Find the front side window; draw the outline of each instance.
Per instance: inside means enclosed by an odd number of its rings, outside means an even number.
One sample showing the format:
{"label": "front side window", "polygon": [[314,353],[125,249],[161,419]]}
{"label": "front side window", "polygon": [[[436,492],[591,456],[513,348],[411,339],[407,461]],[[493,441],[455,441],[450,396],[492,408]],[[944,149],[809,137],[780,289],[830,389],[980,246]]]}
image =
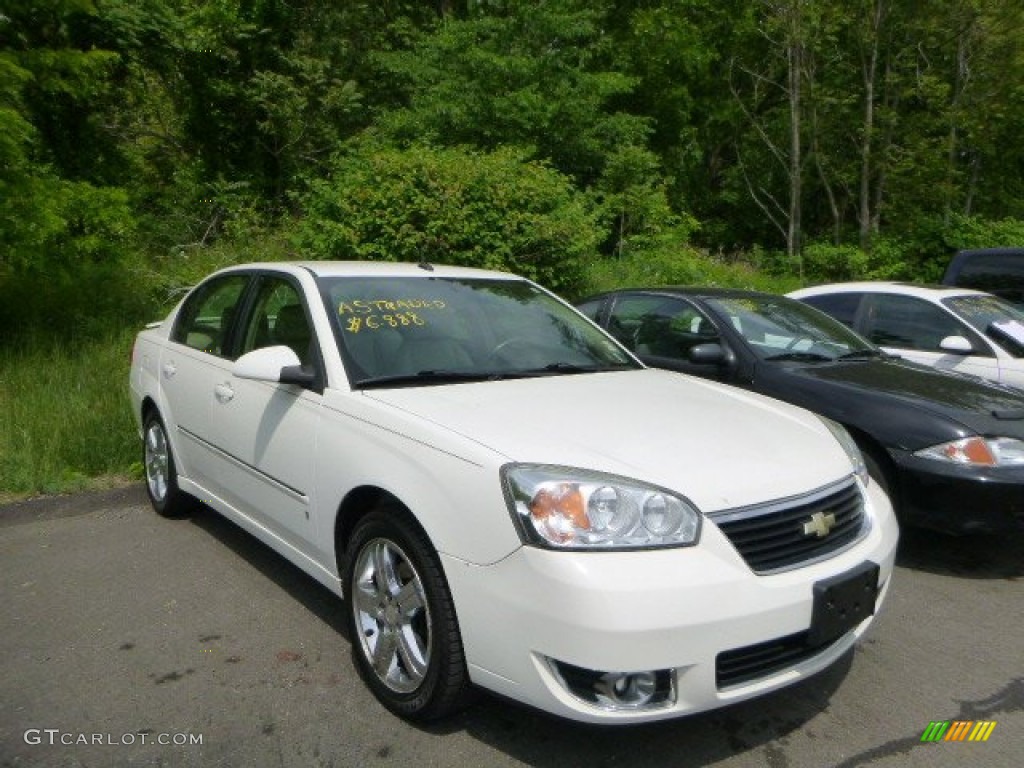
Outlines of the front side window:
{"label": "front side window", "polygon": [[239,274],[212,279],[199,287],[186,299],[177,317],[171,339],[188,347],[220,357],[227,357],[229,353],[230,334],[245,289],[250,279],[249,275]]}
{"label": "front side window", "polygon": [[598,322],[600,312],[604,302],[603,298],[583,303],[577,305],[577,309],[583,314],[593,321]]}
{"label": "front side window", "polygon": [[869,298],[864,317],[863,327],[864,335],[873,342],[881,346],[935,352],[941,352],[940,344],[944,338],[951,336],[971,337],[967,327],[947,312],[925,300],[906,296],[880,294]]}
{"label": "front side window", "polygon": [[687,359],[690,349],[700,344],[719,341],[719,334],[711,321],[693,305],[682,299],[670,296],[623,296],[617,300],[609,321],[609,329],[619,340],[639,355],[683,360]]}
{"label": "front side window", "polygon": [[966,321],[975,329],[989,338],[1011,355],[1018,358],[1024,357],[1024,311],[1010,303],[994,296],[971,295],[943,299],[942,303]]}
{"label": "front side window", "polygon": [[295,352],[303,365],[310,364],[312,355],[311,345],[313,337],[298,289],[290,282],[282,278],[268,277],[261,280],[251,315],[243,336],[242,349],[243,353],[259,348],[280,345],[288,346]]}
{"label": "front side window", "polygon": [[637,367],[635,362],[604,333],[562,303],[524,280],[378,277],[321,278],[321,288],[346,363],[356,386],[380,386],[555,374]]}

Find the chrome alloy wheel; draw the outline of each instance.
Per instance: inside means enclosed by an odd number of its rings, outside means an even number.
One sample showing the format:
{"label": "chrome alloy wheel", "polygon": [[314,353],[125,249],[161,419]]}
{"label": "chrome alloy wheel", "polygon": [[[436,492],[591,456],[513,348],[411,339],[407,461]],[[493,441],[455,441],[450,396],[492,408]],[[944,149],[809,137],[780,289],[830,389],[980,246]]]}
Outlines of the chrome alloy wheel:
{"label": "chrome alloy wheel", "polygon": [[381,682],[390,690],[402,694],[414,692],[423,681],[429,669],[432,627],[430,613],[421,577],[406,554],[395,542],[382,538],[373,538],[359,551],[353,572],[352,607],[362,653]]}
{"label": "chrome alloy wheel", "polygon": [[149,424],[145,437],[144,461],[147,485],[151,496],[156,503],[161,503],[167,498],[170,470],[170,454],[166,436],[160,423],[155,421]]}

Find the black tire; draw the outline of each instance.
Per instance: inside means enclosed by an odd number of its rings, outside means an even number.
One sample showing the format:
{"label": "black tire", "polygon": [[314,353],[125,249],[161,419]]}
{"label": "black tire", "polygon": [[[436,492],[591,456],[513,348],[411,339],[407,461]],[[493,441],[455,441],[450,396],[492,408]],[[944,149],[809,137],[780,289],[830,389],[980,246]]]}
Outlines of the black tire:
{"label": "black tire", "polygon": [[145,476],[147,494],[154,510],[162,516],[172,518],[184,516],[190,511],[193,499],[178,487],[176,467],[170,443],[167,437],[166,429],[158,414],[154,411],[147,414],[144,420],[143,435],[143,465]]}
{"label": "black tire", "polygon": [[470,684],[454,605],[437,555],[423,531],[400,509],[389,507],[372,511],[357,524],[346,551],[344,582],[347,621],[355,664],[364,682],[386,708],[409,721],[424,722],[446,717],[466,704],[470,696]]}

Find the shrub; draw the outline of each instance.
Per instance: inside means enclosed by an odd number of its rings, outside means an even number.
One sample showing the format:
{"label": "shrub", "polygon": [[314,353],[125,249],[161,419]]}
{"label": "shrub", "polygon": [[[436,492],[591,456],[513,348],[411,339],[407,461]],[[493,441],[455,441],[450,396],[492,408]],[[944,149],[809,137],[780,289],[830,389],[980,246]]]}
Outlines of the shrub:
{"label": "shrub", "polygon": [[532,278],[552,289],[572,294],[579,287],[584,262],[595,252],[600,237],[595,216],[565,176],[542,163],[522,160],[520,153],[507,149],[486,153],[416,146],[406,149],[382,148],[364,141],[338,161],[331,179],[314,183],[302,202],[305,214],[297,239],[305,255],[318,259],[336,259],[431,262],[511,271]]}

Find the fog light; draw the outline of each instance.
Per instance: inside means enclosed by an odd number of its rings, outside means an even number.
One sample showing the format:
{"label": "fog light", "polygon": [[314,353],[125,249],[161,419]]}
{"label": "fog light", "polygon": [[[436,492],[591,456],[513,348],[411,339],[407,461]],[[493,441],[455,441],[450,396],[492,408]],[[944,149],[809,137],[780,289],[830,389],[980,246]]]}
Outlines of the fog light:
{"label": "fog light", "polygon": [[595,691],[601,703],[607,703],[617,707],[641,707],[650,703],[656,693],[657,680],[655,672],[642,672],[640,673],[607,673],[602,676],[595,686]]}
{"label": "fog light", "polygon": [[565,688],[577,698],[587,703],[609,710],[623,710],[644,709],[664,706],[674,701],[674,689],[671,670],[657,670],[634,672],[612,672],[586,669],[549,658],[550,665]]}

